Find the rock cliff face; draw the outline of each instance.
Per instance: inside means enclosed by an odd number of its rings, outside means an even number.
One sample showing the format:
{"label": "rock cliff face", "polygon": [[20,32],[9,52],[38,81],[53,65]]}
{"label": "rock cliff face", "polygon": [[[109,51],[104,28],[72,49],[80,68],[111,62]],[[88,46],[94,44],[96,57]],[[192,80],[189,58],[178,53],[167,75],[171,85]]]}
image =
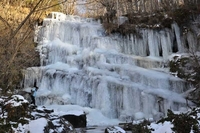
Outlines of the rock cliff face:
{"label": "rock cliff face", "polygon": [[[194,28],[186,33],[182,34],[177,24],[172,24],[170,30],[169,28],[158,30],[143,28],[137,29],[137,34],[131,34],[126,36],[116,35],[118,34],[106,36],[102,25],[92,19],[85,19],[75,16],[66,16],[64,21],[53,19],[44,19],[43,26],[38,28],[37,37],[38,47],[41,57],[41,67],[27,68],[24,81],[25,88],[30,87],[37,81],[38,91],[36,101],[38,105],[61,104],[77,104],[82,106],[86,106],[99,109],[105,116],[112,118],[118,118],[122,120],[129,119],[137,119],[139,113],[141,118],[154,118],[167,113],[167,109],[178,110],[185,108],[185,100],[182,94],[188,89],[189,85],[182,80],[170,75],[167,68],[167,62],[172,54],[179,54],[191,51],[199,50],[198,39],[198,31]],[[199,19],[194,23],[199,22]]]}

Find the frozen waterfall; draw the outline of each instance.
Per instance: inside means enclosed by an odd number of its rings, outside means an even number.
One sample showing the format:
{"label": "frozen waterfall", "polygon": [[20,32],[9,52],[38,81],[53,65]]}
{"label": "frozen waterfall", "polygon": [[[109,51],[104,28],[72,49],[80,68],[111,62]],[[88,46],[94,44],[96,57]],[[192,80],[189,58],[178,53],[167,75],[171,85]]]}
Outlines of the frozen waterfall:
{"label": "frozen waterfall", "polygon": [[[126,36],[116,35],[107,36],[101,24],[92,19],[87,19],[76,16],[66,16],[65,20],[49,19],[44,19],[43,25],[38,28],[37,35],[38,48],[40,52],[42,67],[33,67],[27,69],[24,81],[25,88],[32,87],[36,80],[39,87],[36,102],[38,105],[65,104],[74,104],[99,109],[106,116],[110,118],[117,118],[124,120],[128,118],[137,119],[137,114],[140,113],[146,118],[153,118],[160,114],[165,116],[167,109],[178,110],[185,107],[186,101],[182,95],[188,87],[186,83],[180,79],[172,76],[165,71],[161,71],[164,64],[170,55],[176,52],[185,52],[189,48],[185,44],[180,36],[180,28],[175,24],[172,25],[172,29],[155,30],[151,29],[137,29],[140,36],[132,34]],[[193,36],[188,35],[188,41]],[[188,45],[194,47],[195,44]]]}

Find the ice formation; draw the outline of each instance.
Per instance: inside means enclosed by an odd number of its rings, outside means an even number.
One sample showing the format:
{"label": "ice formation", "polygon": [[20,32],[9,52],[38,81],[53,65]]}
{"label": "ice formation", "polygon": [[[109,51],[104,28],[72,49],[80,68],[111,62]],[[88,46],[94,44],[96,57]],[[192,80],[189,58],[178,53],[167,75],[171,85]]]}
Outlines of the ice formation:
{"label": "ice formation", "polygon": [[39,87],[37,92],[36,103],[39,105],[48,105],[57,104],[61,105],[68,104],[72,104],[99,109],[104,115],[110,118],[118,118],[122,120],[142,118],[155,118],[159,115],[166,115],[167,109],[178,110],[184,107],[186,101],[182,94],[187,90],[188,86],[185,82],[178,78],[172,76],[164,71],[160,71],[170,55],[176,52],[180,53],[188,51],[188,45],[190,49],[196,49],[195,44],[186,44],[185,41],[188,43],[194,43],[194,41],[187,41],[194,37],[192,34],[185,37],[185,39],[181,38],[179,27],[174,23],[171,29],[156,30],[150,29],[138,29],[138,35],[131,34],[126,36],[117,35],[106,35],[102,25],[93,19],[88,19],[75,16],[64,16],[64,19],[60,19],[48,18],[43,20],[43,25],[38,28],[37,35],[38,48],[40,51],[41,62],[42,66],[29,68],[26,71],[24,82],[24,88],[32,87],[36,80]]}

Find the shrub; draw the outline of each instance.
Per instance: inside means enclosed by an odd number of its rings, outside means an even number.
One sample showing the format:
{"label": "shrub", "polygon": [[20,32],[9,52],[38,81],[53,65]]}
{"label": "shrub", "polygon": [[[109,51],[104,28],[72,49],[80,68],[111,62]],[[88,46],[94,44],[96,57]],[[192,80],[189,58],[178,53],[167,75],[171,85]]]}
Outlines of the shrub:
{"label": "shrub", "polygon": [[176,133],[190,133],[192,131],[195,133],[199,133],[199,131],[200,131],[198,127],[199,127],[198,119],[197,114],[199,111],[200,110],[193,109],[192,111],[187,113],[175,114],[170,110],[168,110],[167,117],[162,119],[156,123],[164,123],[164,121],[169,121],[175,126],[171,129]]}
{"label": "shrub", "polygon": [[180,78],[185,80],[192,85],[192,88],[194,90],[189,93],[191,94],[187,96],[188,99],[193,101],[194,102],[198,105],[200,105],[200,81],[200,58],[199,56],[194,54],[189,54],[191,55],[183,56],[174,56],[172,60],[169,62],[170,72],[174,75]]}

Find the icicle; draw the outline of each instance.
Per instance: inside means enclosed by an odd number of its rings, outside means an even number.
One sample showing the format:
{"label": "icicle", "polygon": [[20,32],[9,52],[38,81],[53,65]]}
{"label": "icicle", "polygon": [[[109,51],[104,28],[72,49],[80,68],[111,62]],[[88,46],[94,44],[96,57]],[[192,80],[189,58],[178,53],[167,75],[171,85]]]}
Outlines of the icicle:
{"label": "icicle", "polygon": [[153,56],[158,57],[159,55],[159,49],[158,40],[153,30],[148,30],[148,47],[149,45],[150,56],[152,56],[155,57]]}
{"label": "icicle", "polygon": [[[162,62],[166,61],[171,53],[172,55],[173,39],[176,37],[178,48],[181,52],[183,47],[181,43],[180,32],[176,24],[173,25],[173,31],[169,29],[163,29],[159,31],[151,29],[137,29],[138,34],[132,34],[123,37],[119,35],[105,36],[105,32],[101,24],[97,23],[92,19],[85,19],[75,16],[66,16],[66,21],[49,20],[45,22],[43,26],[37,33],[41,35],[36,39],[40,41],[38,48],[40,52],[42,67],[34,68],[39,75],[35,74],[31,69],[27,69],[24,82],[26,87],[30,87],[36,80],[39,87],[38,94],[36,101],[38,105],[61,104],[77,104],[83,106],[99,109],[106,116],[112,118],[119,118],[123,120],[132,119],[150,118],[167,113],[167,109],[172,109],[176,110],[185,105],[185,101],[181,94],[185,91],[186,84],[181,80],[166,73],[156,71],[152,68],[160,69]],[[191,51],[196,42],[192,42],[193,34],[188,34],[185,39],[191,42]]]}
{"label": "icicle", "polygon": [[181,39],[180,30],[177,24],[178,23],[174,23],[173,22],[172,27],[175,33],[175,38],[177,42],[178,47],[178,51],[181,52],[185,52],[184,46],[182,44]]}

